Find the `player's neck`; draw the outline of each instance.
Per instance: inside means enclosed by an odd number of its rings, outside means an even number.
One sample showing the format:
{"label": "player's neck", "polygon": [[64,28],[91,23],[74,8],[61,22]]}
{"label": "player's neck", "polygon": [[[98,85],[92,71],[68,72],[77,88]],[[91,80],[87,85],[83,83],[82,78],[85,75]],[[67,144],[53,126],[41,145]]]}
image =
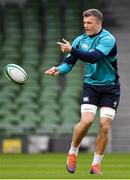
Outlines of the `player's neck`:
{"label": "player's neck", "polygon": [[97,30],[99,31],[94,34],[89,36],[91,38],[96,36],[101,33],[102,30],[102,26],[101,29]]}

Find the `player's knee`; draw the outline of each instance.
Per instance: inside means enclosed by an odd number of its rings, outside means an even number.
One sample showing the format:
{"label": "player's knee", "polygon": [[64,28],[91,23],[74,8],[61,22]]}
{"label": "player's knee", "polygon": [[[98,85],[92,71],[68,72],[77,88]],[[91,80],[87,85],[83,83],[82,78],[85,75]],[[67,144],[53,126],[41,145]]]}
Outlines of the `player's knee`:
{"label": "player's knee", "polygon": [[101,123],[100,125],[100,129],[101,133],[105,135],[109,134],[110,127],[111,126],[105,123]]}
{"label": "player's knee", "polygon": [[84,115],[81,116],[81,121],[80,119],[81,126],[85,127],[86,128],[87,128],[91,125],[94,120],[93,115],[92,117],[91,113],[89,114],[88,112],[86,116]]}
{"label": "player's knee", "polygon": [[89,121],[86,120],[83,120],[81,121],[81,125],[83,128],[87,128],[91,126],[92,122],[92,121],[87,120]]}
{"label": "player's knee", "polygon": [[109,133],[109,128],[107,127],[102,127],[101,130],[102,133],[106,135]]}
{"label": "player's knee", "polygon": [[81,107],[81,121],[80,121],[83,127],[84,125],[86,128],[90,126],[94,120],[97,109],[97,106],[89,104],[82,104]]}

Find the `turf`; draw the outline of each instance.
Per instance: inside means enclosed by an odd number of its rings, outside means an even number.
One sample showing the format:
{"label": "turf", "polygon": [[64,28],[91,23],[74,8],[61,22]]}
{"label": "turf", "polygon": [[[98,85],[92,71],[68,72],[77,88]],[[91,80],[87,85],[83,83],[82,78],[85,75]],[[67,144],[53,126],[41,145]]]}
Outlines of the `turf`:
{"label": "turf", "polygon": [[47,153],[43,154],[30,154],[12,155],[8,155],[0,154],[0,179],[130,179],[130,155],[129,153],[125,154],[125,153],[106,154],[102,163],[102,169],[104,174],[100,175],[93,175],[89,174],[90,165],[92,160],[93,156],[92,154],[84,153],[80,153],[78,157],[77,169],[75,173],[73,174],[69,174],[66,170],[65,166],[66,158],[66,154],[60,153]]}

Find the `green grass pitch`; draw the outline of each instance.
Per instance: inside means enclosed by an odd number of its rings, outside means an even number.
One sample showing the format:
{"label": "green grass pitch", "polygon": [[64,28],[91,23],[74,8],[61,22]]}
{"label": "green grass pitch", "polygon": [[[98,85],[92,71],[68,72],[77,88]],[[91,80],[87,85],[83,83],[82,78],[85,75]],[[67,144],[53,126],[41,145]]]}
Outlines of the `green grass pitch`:
{"label": "green grass pitch", "polygon": [[25,154],[15,155],[7,154],[9,155],[0,154],[0,179],[130,179],[130,153],[121,153],[105,154],[102,164],[102,170],[104,174],[100,175],[93,175],[89,174],[90,165],[93,157],[93,154],[89,153],[79,153],[76,172],[73,174],[69,174],[66,169],[65,166],[66,158],[66,154],[64,153],[46,153],[42,154]]}

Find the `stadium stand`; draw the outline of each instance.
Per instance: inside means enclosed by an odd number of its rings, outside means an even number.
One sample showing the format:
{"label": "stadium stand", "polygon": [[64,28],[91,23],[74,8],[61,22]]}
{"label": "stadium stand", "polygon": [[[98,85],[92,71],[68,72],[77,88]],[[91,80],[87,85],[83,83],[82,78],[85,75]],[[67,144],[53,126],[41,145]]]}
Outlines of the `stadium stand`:
{"label": "stadium stand", "polygon": [[[0,73],[0,85],[1,89],[0,94],[0,119],[1,123],[0,128],[0,134],[3,136],[23,136],[31,134],[45,134],[52,136],[56,135],[60,136],[65,135],[69,136],[72,132],[75,123],[79,121],[80,115],[80,100],[82,89],[83,67],[82,63],[78,62],[71,72],[63,77],[54,77],[44,76],[44,71],[53,65],[58,65],[63,57],[58,46],[57,46],[56,42],[62,40],[63,37],[71,41],[82,32],[82,10],[92,7],[98,7],[98,1],[92,0],[85,1],[80,2],[79,0],[71,1],[53,0],[55,1],[47,0],[49,1],[39,0],[35,1],[27,0],[22,5],[14,2],[7,2],[5,5],[0,7],[0,55],[1,59],[0,61],[2,69],[7,63],[15,63],[23,67],[26,71],[28,75],[28,80],[26,85],[21,86],[8,81],[5,77],[2,70]],[[94,135],[98,132],[97,125],[97,117],[96,122],[92,127],[89,132],[90,135]]]}

